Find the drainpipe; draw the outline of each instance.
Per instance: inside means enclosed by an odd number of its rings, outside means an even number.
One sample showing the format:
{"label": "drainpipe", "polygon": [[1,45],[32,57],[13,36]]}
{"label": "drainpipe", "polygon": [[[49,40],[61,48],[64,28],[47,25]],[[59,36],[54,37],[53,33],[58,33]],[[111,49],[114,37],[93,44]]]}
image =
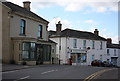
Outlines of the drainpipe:
{"label": "drainpipe", "polygon": [[60,59],[61,55],[60,57],[61,53],[61,34],[60,32],[59,44],[59,66],[60,64]]}

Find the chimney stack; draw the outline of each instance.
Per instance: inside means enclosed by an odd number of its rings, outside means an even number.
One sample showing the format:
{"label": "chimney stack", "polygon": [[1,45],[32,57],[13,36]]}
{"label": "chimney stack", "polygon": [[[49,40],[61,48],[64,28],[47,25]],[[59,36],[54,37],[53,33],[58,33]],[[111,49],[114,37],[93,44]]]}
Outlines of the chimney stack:
{"label": "chimney stack", "polygon": [[24,1],[23,4],[24,8],[26,8],[29,12],[30,10],[30,3],[32,2],[28,1]]}
{"label": "chimney stack", "polygon": [[98,29],[95,29],[94,33],[95,35],[99,35],[99,33]]}
{"label": "chimney stack", "polygon": [[56,23],[56,35],[59,35],[61,31],[62,25],[60,21],[59,21],[57,25]]}
{"label": "chimney stack", "polygon": [[107,44],[112,44],[112,39],[111,38],[107,38]]}

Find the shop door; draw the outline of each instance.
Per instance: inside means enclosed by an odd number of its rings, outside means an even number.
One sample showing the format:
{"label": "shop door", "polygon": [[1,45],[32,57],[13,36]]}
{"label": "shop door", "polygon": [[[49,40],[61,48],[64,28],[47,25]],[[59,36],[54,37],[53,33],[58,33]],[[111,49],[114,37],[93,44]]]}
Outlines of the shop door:
{"label": "shop door", "polygon": [[75,54],[73,54],[71,55],[72,59],[72,63],[76,63],[76,58]]}
{"label": "shop door", "polygon": [[43,46],[41,45],[37,45],[37,61],[41,64],[43,64]]}

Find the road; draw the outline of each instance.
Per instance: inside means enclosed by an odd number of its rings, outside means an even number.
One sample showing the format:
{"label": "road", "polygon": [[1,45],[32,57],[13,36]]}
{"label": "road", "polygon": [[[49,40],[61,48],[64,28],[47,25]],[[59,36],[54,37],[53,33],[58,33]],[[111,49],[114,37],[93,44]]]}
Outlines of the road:
{"label": "road", "polygon": [[67,79],[65,80],[70,79],[68,80],[73,79],[73,80],[76,79],[74,80],[90,81],[94,79],[109,79],[113,80],[114,79],[118,79],[118,68],[103,67],[99,67],[85,66],[79,66],[63,65],[43,65],[39,66],[32,68],[18,70],[3,72],[2,75],[3,81],[5,81],[6,78],[9,81],[10,81],[11,78],[11,81],[18,81],[25,80],[23,81],[34,79],[38,80],[41,79]]}

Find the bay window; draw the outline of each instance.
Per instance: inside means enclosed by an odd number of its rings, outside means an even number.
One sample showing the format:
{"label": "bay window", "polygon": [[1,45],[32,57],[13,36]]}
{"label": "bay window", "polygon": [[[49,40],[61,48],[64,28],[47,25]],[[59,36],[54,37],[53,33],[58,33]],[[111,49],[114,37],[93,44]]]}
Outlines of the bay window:
{"label": "bay window", "polygon": [[25,59],[29,60],[28,59],[30,60],[35,59],[35,52],[36,48],[35,47],[35,43],[25,42],[23,43],[22,44],[22,57],[23,61]]}

